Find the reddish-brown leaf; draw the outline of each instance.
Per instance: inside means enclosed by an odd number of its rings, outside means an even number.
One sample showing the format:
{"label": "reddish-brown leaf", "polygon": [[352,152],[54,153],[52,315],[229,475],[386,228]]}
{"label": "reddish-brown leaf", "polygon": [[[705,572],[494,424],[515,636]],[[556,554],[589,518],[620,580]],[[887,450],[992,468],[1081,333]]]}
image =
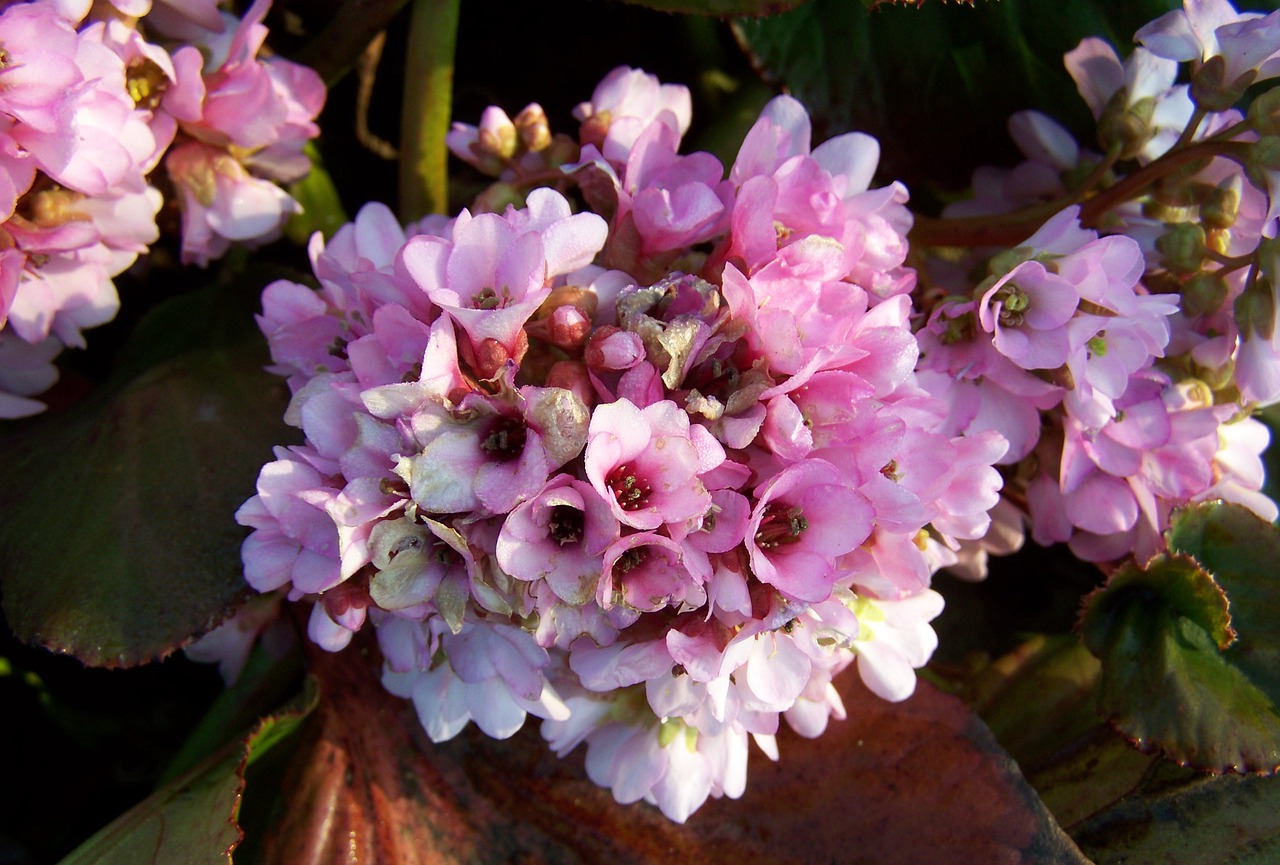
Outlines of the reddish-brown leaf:
{"label": "reddish-brown leaf", "polygon": [[323,698],[284,782],[284,816],[266,845],[268,862],[292,865],[335,865],[339,863],[583,863],[732,862],[738,864],[818,863],[1087,863],[982,723],[957,699],[922,683],[915,697],[899,705],[884,703],[847,675],[840,690],[851,715],[816,741],[781,735],[782,761],[776,765],[755,754],[743,800],[711,800],[684,825],[673,824],[648,805],[621,806],[584,776],[581,751],[558,761],[540,740],[532,723],[510,741],[492,741],[472,728],[453,741],[436,747],[425,741],[410,705],[381,690],[374,653],[347,652],[313,659]]}

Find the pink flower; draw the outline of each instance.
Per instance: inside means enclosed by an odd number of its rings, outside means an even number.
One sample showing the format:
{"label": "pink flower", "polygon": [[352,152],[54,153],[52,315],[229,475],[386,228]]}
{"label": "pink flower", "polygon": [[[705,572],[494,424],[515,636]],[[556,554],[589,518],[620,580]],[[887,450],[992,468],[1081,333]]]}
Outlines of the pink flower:
{"label": "pink flower", "polygon": [[1002,277],[983,293],[978,308],[978,319],[983,330],[992,334],[992,340],[997,350],[1024,369],[1052,369],[1064,365],[1071,351],[1065,325],[1074,316],[1079,300],[1079,294],[1070,282],[1045,268],[1039,261],[1024,261]]}
{"label": "pink flower", "polygon": [[604,609],[617,605],[642,612],[652,612],[668,606],[699,608],[705,603],[706,595],[701,586],[705,576],[694,573],[679,544],[667,537],[650,532],[639,532],[621,537],[604,552],[601,577],[596,594],[596,602]]}
{"label": "pink flower", "polygon": [[392,693],[412,699],[424,729],[433,742],[443,742],[455,736],[472,720],[489,736],[505,740],[519,730],[529,712],[539,717],[564,720],[569,711],[543,673],[550,659],[527,632],[514,626],[483,623],[467,623],[459,633],[440,636],[440,649],[449,660],[401,673],[389,668],[383,673],[383,684]]}
{"label": "pink flower", "polygon": [[558,598],[570,604],[581,605],[594,598],[601,578],[603,557],[607,548],[619,537],[619,525],[606,503],[592,487],[565,474],[552,477],[540,493],[514,508],[504,523],[495,551],[499,566],[518,579],[531,581],[545,579]]}
{"label": "pink flower", "polygon": [[1217,56],[1225,61],[1221,78],[1224,85],[1232,87],[1249,73],[1254,73],[1244,85],[1280,75],[1280,11],[1265,15],[1251,12],[1239,13],[1228,0],[1184,0],[1184,8],[1166,13],[1138,30],[1134,38],[1158,56],[1181,62],[1199,60],[1206,63]]}
{"label": "pink flower", "polygon": [[866,596],[857,598],[853,605],[859,624],[858,635],[854,644],[859,674],[863,681],[873,692],[887,700],[902,701],[913,693],[916,679],[914,670],[926,664],[937,645],[937,636],[928,623],[942,612],[944,601],[936,591],[925,589],[914,595],[898,600],[882,600]]}
{"label": "pink flower", "polygon": [[286,192],[273,183],[250,175],[241,164],[222,149],[195,142],[190,142],[171,149],[165,159],[165,165],[178,190],[183,211],[183,260],[204,266],[225,253],[235,241],[267,242],[278,237],[286,219],[301,208]]}
{"label": "pink flower", "polygon": [[595,145],[608,160],[616,164],[626,163],[628,153],[641,134],[655,124],[661,124],[676,133],[677,139],[687,131],[691,121],[691,98],[688,89],[681,85],[662,84],[653,76],[638,69],[622,66],[611,71],[596,87],[589,102],[580,103],[574,110],[574,116],[582,122],[581,143]]}
{"label": "pink flower", "polygon": [[493,377],[508,360],[519,361],[527,350],[528,339],[522,327],[550,292],[552,278],[587,264],[603,244],[607,228],[602,218],[593,214],[571,215],[565,198],[547,189],[530,195],[528,212],[509,211],[507,215],[482,214],[472,217],[464,211],[455,224],[451,239],[421,236],[410,239],[401,252],[404,267],[431,300],[449,314],[469,336],[468,361],[484,379]]}
{"label": "pink flower", "polygon": [[870,535],[874,516],[874,509],[862,494],[842,483],[839,472],[831,465],[821,460],[810,459],[794,464],[766,481],[755,490],[756,504],[747,528],[746,544],[752,569],[757,579],[800,601],[820,602],[829,596],[837,578],[834,560],[856,548]]}
{"label": "pink flower", "polygon": [[668,523],[681,535],[690,522],[694,529],[710,507],[712,499],[698,476],[724,460],[723,450],[707,435],[695,446],[687,414],[669,400],[640,409],[625,399],[595,408],[591,419],[585,456],[586,475],[600,497],[607,503],[615,518],[625,525],[648,531]]}
{"label": "pink flower", "polygon": [[[1115,51],[1107,42],[1090,36],[1065,55],[1065,63],[1096,120],[1103,120],[1104,111],[1108,112],[1103,145],[1120,144],[1125,158],[1136,155],[1145,162],[1158,157],[1173,145],[1190,119],[1194,107],[1190,99],[1185,85],[1175,87],[1177,64],[1139,46],[1122,65]],[[1122,103],[1111,104],[1116,94],[1123,92]],[[1126,117],[1132,122],[1124,124],[1121,117]],[[1150,118],[1142,123],[1144,115]]]}
{"label": "pink flower", "polygon": [[264,466],[259,475],[257,495],[246,502],[236,513],[237,522],[254,530],[242,548],[246,580],[258,591],[269,591],[286,586],[298,594],[323,591],[341,581],[337,530],[323,507],[309,502],[307,494],[313,491],[334,492],[328,480],[315,468],[307,450],[276,448],[277,460]]}

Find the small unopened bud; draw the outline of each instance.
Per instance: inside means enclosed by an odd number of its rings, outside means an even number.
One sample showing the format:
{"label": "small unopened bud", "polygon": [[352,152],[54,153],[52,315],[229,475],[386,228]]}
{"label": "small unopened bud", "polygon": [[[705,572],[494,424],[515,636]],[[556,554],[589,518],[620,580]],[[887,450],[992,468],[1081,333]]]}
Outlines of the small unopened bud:
{"label": "small unopened bud", "polygon": [[507,161],[515,155],[519,144],[516,126],[502,109],[496,106],[489,106],[482,114],[477,134],[476,149],[480,154],[493,156]]}
{"label": "small unopened bud", "polygon": [[1206,237],[1204,229],[1198,224],[1184,223],[1166,227],[1168,231],[1156,240],[1156,247],[1163,256],[1167,267],[1175,272],[1183,274],[1193,274],[1200,271],[1206,255]]}
{"label": "small unopened bud", "polygon": [[1264,192],[1269,190],[1268,175],[1280,171],[1280,136],[1268,135],[1260,138],[1250,146],[1244,164],[1245,173],[1252,184]]}
{"label": "small unopened bud", "polygon": [[[988,274],[992,277],[1001,277],[1023,262],[1032,258],[1036,252],[1033,248],[1024,246],[1002,251],[991,258],[988,263]],[[988,284],[986,288],[980,287],[976,293],[980,297],[990,285]]]}
{"label": "small unopened bud", "polygon": [[607,109],[602,109],[583,119],[580,127],[579,138],[583,145],[593,145],[598,148],[602,147],[611,124],[611,112]]}
{"label": "small unopened bud", "polygon": [[1234,308],[1235,319],[1242,339],[1248,339],[1252,334],[1264,340],[1270,340],[1274,334],[1276,325],[1276,305],[1275,290],[1267,276],[1261,276],[1236,300]]}
{"label": "small unopened bud", "polygon": [[1250,124],[1259,135],[1273,135],[1280,134],[1280,88],[1273,87],[1260,95],[1250,103],[1247,116]]}
{"label": "small unopened bud", "polygon": [[1217,229],[1227,229],[1233,226],[1238,216],[1243,182],[1238,174],[1232,174],[1230,178],[1208,193],[1200,209],[1201,219],[1206,228]]}
{"label": "small unopened bud", "polygon": [[1251,69],[1233,81],[1226,81],[1227,67],[1226,59],[1221,55],[1215,55],[1203,63],[1192,76],[1190,94],[1192,99],[1197,106],[1211,112],[1219,112],[1228,110],[1243,97],[1244,93],[1257,77],[1257,71]]}
{"label": "small unopened bud", "polygon": [[1212,313],[1219,309],[1227,297],[1228,287],[1225,280],[1218,271],[1197,273],[1182,286],[1180,305],[1183,312],[1188,317],[1195,318]]}
{"label": "small unopened bud", "polygon": [[548,167],[559,167],[566,164],[579,162],[580,156],[580,147],[575,140],[564,134],[557,134],[552,137],[550,146],[542,153],[542,157]]}
{"label": "small unopened bud", "polygon": [[506,182],[495,182],[489,186],[476,197],[471,208],[474,213],[504,213],[509,206],[519,209],[524,207],[526,202],[524,193],[518,188]]}
{"label": "small unopened bud", "polygon": [[1208,383],[1198,378],[1190,378],[1179,382],[1175,387],[1176,396],[1181,400],[1182,405],[1178,408],[1187,409],[1195,409],[1212,407],[1214,403],[1214,397],[1213,390]]}
{"label": "small unopened bud", "polygon": [[41,228],[54,228],[76,221],[90,221],[90,217],[78,209],[78,205],[86,197],[78,193],[64,188],[51,188],[24,197],[19,204],[19,213]]}
{"label": "small unopened bud", "polygon": [[1126,88],[1116,92],[1104,108],[1098,120],[1098,141],[1104,151],[1109,152],[1114,148],[1119,148],[1119,159],[1130,159],[1138,156],[1150,140],[1153,132],[1152,119],[1155,107],[1155,100],[1148,96],[1131,104],[1127,102],[1129,94]]}
{"label": "small unopened bud", "polygon": [[561,388],[574,394],[589,411],[595,405],[596,397],[586,365],[579,361],[559,361],[550,367],[545,379],[547,388]]}
{"label": "small unopened bud", "polygon": [[583,357],[590,368],[602,370],[622,370],[632,368],[646,358],[646,349],[642,339],[638,334],[611,326],[604,326],[596,330],[591,336]]}
{"label": "small unopened bud", "polygon": [[593,318],[598,306],[599,299],[595,292],[590,289],[572,285],[567,285],[554,288],[535,313],[534,318],[542,318],[549,317],[558,307],[569,304],[575,306],[589,319]]}
{"label": "small unopened bud", "polygon": [[538,152],[545,149],[551,144],[552,140],[548,119],[542,107],[536,103],[531,103],[520,112],[515,119],[515,126],[518,131],[520,141],[528,152]]}
{"label": "small unopened bud", "polygon": [[549,318],[549,341],[558,347],[568,350],[575,350],[583,345],[591,331],[591,320],[576,306],[566,304],[556,308]]}

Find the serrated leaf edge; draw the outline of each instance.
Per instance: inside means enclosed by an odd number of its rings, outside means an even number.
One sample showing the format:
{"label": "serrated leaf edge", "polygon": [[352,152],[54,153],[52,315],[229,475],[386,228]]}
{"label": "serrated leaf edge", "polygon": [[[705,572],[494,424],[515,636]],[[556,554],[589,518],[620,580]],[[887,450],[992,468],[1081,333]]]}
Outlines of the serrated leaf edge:
{"label": "serrated leaf edge", "polygon": [[1229,598],[1218,582],[1213,572],[1192,555],[1170,549],[1153,555],[1145,564],[1129,563],[1137,570],[1131,571],[1128,565],[1118,568],[1110,574],[1102,585],[1096,587],[1082,598],[1074,629],[1090,652],[1099,658],[1098,652],[1090,645],[1085,633],[1086,620],[1101,595],[1116,588],[1117,580],[1134,573],[1139,577],[1149,573],[1154,566],[1167,562],[1186,562],[1209,576],[1222,602],[1222,612],[1225,617],[1221,638],[1215,637],[1214,642],[1220,652],[1226,650],[1238,640],[1238,634],[1232,624]]}

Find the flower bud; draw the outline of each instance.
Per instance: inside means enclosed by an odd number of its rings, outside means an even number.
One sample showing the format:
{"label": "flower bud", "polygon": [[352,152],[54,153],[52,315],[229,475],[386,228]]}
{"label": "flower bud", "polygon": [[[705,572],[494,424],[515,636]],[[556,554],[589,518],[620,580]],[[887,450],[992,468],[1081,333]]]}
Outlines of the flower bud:
{"label": "flower bud", "polygon": [[41,228],[55,228],[74,221],[89,221],[90,217],[76,207],[86,197],[72,190],[54,187],[26,196],[20,201],[19,213]]}
{"label": "flower bud", "polygon": [[564,134],[557,134],[552,137],[551,142],[547,149],[542,152],[542,157],[549,167],[557,167],[571,163],[579,162],[580,156],[580,147],[575,140]]}
{"label": "flower bud", "polygon": [[489,186],[475,198],[472,207],[473,213],[504,213],[508,207],[521,208],[526,204],[524,193],[518,188],[506,182],[495,182]]}
{"label": "flower bud", "polygon": [[1261,276],[1251,284],[1243,294],[1235,301],[1234,312],[1236,321],[1242,339],[1247,339],[1252,335],[1265,340],[1270,340],[1275,332],[1276,320],[1276,306],[1275,291],[1268,277]]}
{"label": "flower bud", "polygon": [[1130,104],[1126,103],[1129,97],[1128,90],[1123,88],[1114,94],[1102,111],[1098,123],[1098,141],[1103,150],[1109,152],[1114,148],[1119,147],[1119,159],[1130,159],[1139,155],[1152,137],[1152,119],[1155,107],[1155,100],[1149,96]]}
{"label": "flower bud", "polygon": [[1262,137],[1250,146],[1244,164],[1245,173],[1252,184],[1260,190],[1269,191],[1268,174],[1280,171],[1280,136],[1269,135]]}
{"label": "flower bud", "polygon": [[559,361],[549,368],[546,378],[547,388],[559,388],[571,392],[589,410],[594,407],[597,398],[590,379],[590,375],[586,365],[579,361]]}
{"label": "flower bud", "polygon": [[555,308],[549,319],[549,341],[558,347],[568,350],[577,349],[584,344],[591,330],[591,319],[576,306],[565,304]]}
{"label": "flower bud", "polygon": [[1227,297],[1228,288],[1225,280],[1218,271],[1197,273],[1182,287],[1180,306],[1185,315],[1194,318],[1209,314],[1219,309]]}
{"label": "flower bud", "polygon": [[1221,55],[1215,55],[1203,63],[1192,76],[1190,95],[1197,106],[1211,112],[1226,111],[1241,99],[1247,89],[1257,77],[1257,70],[1250,69],[1233,81],[1226,81],[1227,67],[1226,59]]}
{"label": "flower bud", "polygon": [[611,326],[605,326],[599,328],[592,334],[583,357],[590,368],[604,370],[621,370],[631,368],[646,358],[647,354],[644,342],[638,334]]}
{"label": "flower bud", "polygon": [[503,110],[496,106],[490,106],[482,112],[475,145],[475,149],[479,155],[493,156],[503,160],[511,159],[516,153],[518,146],[517,128]]}
{"label": "flower bud", "polygon": [[611,112],[607,109],[602,109],[593,113],[582,121],[579,134],[580,140],[583,145],[593,145],[598,148],[602,147],[611,124]]}
{"label": "flower bud", "polygon": [[1227,229],[1233,226],[1237,218],[1241,199],[1242,181],[1238,174],[1232,174],[1230,178],[1208,193],[1200,209],[1201,219],[1206,228],[1215,229]]}
{"label": "flower bud", "polygon": [[518,131],[521,144],[530,152],[538,152],[545,149],[551,144],[552,140],[548,119],[542,107],[536,103],[531,103],[518,114],[515,120],[515,127]]}
{"label": "flower bud", "polygon": [[1247,118],[1252,127],[1260,135],[1273,135],[1280,134],[1280,88],[1273,87],[1260,95],[1250,103]]}
{"label": "flower bud", "polygon": [[1156,247],[1163,256],[1167,267],[1175,272],[1185,274],[1193,274],[1200,271],[1206,255],[1206,233],[1200,225],[1188,223],[1167,226],[1167,231],[1156,240]]}

